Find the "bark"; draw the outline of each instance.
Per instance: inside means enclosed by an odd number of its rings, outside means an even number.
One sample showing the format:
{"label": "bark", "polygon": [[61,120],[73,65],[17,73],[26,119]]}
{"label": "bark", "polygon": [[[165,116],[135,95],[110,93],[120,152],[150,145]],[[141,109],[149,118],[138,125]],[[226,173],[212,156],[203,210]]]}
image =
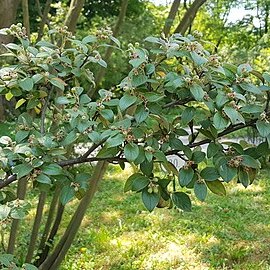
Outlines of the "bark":
{"label": "bark", "polygon": [[177,33],[184,35],[187,30],[188,30],[195,18],[197,13],[200,8],[207,0],[194,0],[194,1],[188,9],[185,14],[183,18],[179,24],[176,28],[174,32]]}
{"label": "bark", "polygon": [[104,161],[99,161],[95,167],[95,169],[91,178],[89,181],[90,186],[82,200],[80,202],[75,213],[74,214],[64,234],[57,245],[54,250],[38,269],[42,270],[53,270],[58,269],[73,241],[78,231],[84,216],[88,207],[92,200],[97,189],[99,183],[102,179],[108,165],[108,163]]}
{"label": "bark", "polygon": [[[5,116],[6,114],[4,106],[4,96],[0,96],[0,122],[4,122],[6,117]],[[1,36],[0,38],[1,40]]]}
{"label": "bark", "polygon": [[43,211],[46,199],[46,192],[42,191],[40,194],[39,199],[38,206],[37,204],[37,209],[31,235],[30,242],[28,247],[28,251],[26,257],[26,262],[29,263],[32,261],[34,253],[37,240],[40,226],[43,213]]}
{"label": "bark", "polygon": [[[18,228],[19,228],[20,220],[18,219],[13,219],[10,232],[9,242],[8,244],[7,253],[12,254],[14,253],[15,244],[17,236]],[[26,194],[27,184],[27,179],[25,178],[23,178],[18,181],[17,192],[17,198],[21,200],[24,200]]]}
{"label": "bark", "polygon": [[176,15],[180,5],[181,0],[174,0],[174,2],[173,2],[168,16],[165,22],[164,29],[163,27],[163,32],[166,37],[169,35],[171,27],[172,27],[174,19],[175,19]]}
{"label": "bark", "polygon": [[43,35],[44,31],[44,27],[47,22],[48,24],[48,15],[50,11],[50,7],[52,2],[52,0],[47,0],[45,4],[44,10],[42,16],[42,17],[39,28],[38,33],[37,41],[40,41]]}
{"label": "bark", "polygon": [[29,15],[29,11],[28,0],[22,0],[22,4],[23,16],[23,24],[26,29],[26,33],[29,38],[30,36],[30,26]]}
{"label": "bark", "polygon": [[[0,29],[3,28],[10,27],[10,25],[14,23],[16,18],[17,11],[20,1],[21,0],[1,0],[0,3]],[[11,42],[12,38],[13,37],[8,36],[0,35],[0,44],[5,44]]]}
{"label": "bark", "polygon": [[[0,29],[9,27],[15,22],[16,18],[17,11],[20,1],[21,0],[0,0]],[[4,97],[0,95],[0,122],[2,122],[5,120],[6,116]],[[11,36],[1,35],[0,36],[0,52],[2,48],[2,44],[6,44],[12,41],[13,38]]]}
{"label": "bark", "polygon": [[[127,10],[128,4],[128,0],[122,0],[119,16],[115,26],[113,30],[113,36],[116,37],[119,35],[120,30],[125,18]],[[98,73],[97,72],[95,83],[96,81],[96,88],[88,91],[88,95],[91,97],[93,97],[104,76],[106,72],[106,69],[102,68],[101,68]],[[104,56],[103,59],[106,63],[108,63],[113,51],[113,47],[108,47]]]}
{"label": "bark", "polygon": [[85,1],[86,0],[71,0],[70,6],[69,9],[64,25],[67,26],[69,31],[73,33],[75,33],[76,27],[77,22],[80,14],[83,8]]}

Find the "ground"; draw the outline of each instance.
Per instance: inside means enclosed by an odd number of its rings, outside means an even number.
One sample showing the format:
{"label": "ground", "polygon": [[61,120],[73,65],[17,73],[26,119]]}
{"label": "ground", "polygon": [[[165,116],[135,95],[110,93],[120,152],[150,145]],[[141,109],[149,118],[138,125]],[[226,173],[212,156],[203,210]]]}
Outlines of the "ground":
{"label": "ground", "polygon": [[[66,257],[62,270],[96,270],[100,269],[125,270],[137,269],[142,270],[171,270],[175,269],[202,270],[210,269],[261,270],[270,269],[270,184],[266,172],[261,174],[260,180],[246,189],[239,185],[231,184],[227,185],[228,194],[224,198],[213,194],[208,195],[206,202],[200,203],[193,198],[193,211],[189,213],[184,213],[174,209],[157,209],[150,213],[146,211],[141,201],[139,194],[127,194],[123,192],[123,185],[131,170],[122,171],[116,167],[110,169],[101,185],[92,205],[83,221],[81,229],[73,246]],[[75,201],[68,206],[68,212],[64,224],[76,205]]]}

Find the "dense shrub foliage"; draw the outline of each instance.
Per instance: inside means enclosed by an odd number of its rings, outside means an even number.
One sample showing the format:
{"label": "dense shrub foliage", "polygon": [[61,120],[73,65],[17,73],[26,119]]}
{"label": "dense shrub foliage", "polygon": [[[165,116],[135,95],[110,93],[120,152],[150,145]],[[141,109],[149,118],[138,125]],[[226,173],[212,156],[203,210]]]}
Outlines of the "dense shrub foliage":
{"label": "dense shrub foliage", "polygon": [[[149,37],[145,39],[145,49],[138,44],[129,44],[129,50],[131,70],[115,89],[99,89],[95,95],[95,78],[91,71],[94,65],[106,66],[98,51],[112,39],[117,50],[121,46],[108,29],[101,30],[95,35],[90,35],[78,41],[68,33],[64,27],[48,32],[58,41],[57,45],[46,41],[41,41],[35,44],[30,43],[21,25],[14,25],[10,28],[1,31],[15,36],[19,42],[7,44],[4,56],[12,57],[13,61],[0,69],[0,93],[13,104],[18,117],[14,118],[16,129],[15,136],[4,136],[0,138],[1,177],[0,210],[1,226],[8,226],[11,220],[23,218],[28,204],[22,200],[18,200],[7,186],[22,179],[27,178],[29,192],[34,188],[46,193],[60,188],[60,201],[64,205],[76,197],[80,200],[91,185],[89,173],[76,173],[70,169],[72,165],[88,162],[105,161],[125,167],[126,162],[134,164],[139,170],[128,178],[124,187],[125,191],[141,192],[144,206],[150,211],[157,207],[177,207],[185,211],[191,211],[191,202],[186,189],[192,189],[199,200],[204,201],[208,191],[225,196],[225,183],[235,180],[241,183],[246,187],[252,183],[261,166],[259,159],[269,154],[270,127],[269,118],[269,92],[270,75],[266,73],[260,74],[247,64],[236,66],[222,62],[217,55],[212,55],[204,49],[202,37],[197,32],[184,38],[181,34],[175,34],[168,38]],[[259,145],[227,140],[225,136],[246,127],[253,127],[265,140]],[[168,159],[172,155],[176,155],[186,163],[178,170]],[[77,156],[73,150],[78,143],[87,143],[85,153]],[[206,145],[206,152],[201,148]],[[92,100],[87,93],[91,93]]]}

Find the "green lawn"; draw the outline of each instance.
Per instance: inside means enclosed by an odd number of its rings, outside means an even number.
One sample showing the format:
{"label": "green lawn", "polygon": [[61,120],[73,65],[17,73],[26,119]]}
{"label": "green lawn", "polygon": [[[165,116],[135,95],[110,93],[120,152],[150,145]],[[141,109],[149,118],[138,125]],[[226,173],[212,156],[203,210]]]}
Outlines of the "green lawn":
{"label": "green lawn", "polygon": [[[123,172],[114,167],[106,176],[83,222],[80,232],[61,269],[65,270],[70,269],[74,270],[79,269],[112,269],[116,270],[147,269],[163,270],[176,269],[235,269],[252,270],[270,269],[270,184],[266,172],[261,175],[261,180],[246,189],[239,185],[227,185],[228,196],[224,197],[209,194],[205,203],[200,203],[193,198],[193,211],[189,213],[182,213],[175,209],[155,209],[152,214],[147,212],[141,202],[139,194],[123,194],[124,181],[131,172],[127,170]],[[76,202],[67,206],[70,213],[75,206]]]}

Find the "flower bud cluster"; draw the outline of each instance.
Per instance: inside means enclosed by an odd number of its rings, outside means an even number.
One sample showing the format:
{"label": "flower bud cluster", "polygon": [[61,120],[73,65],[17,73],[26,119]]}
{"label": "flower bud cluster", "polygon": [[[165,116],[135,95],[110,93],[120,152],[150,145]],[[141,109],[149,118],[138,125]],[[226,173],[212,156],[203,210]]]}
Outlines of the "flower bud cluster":
{"label": "flower bud cluster", "polygon": [[229,167],[238,168],[241,164],[243,160],[244,159],[240,156],[237,156],[233,158],[227,162],[227,163]]}
{"label": "flower bud cluster", "polygon": [[17,38],[27,39],[28,37],[26,33],[26,28],[21,25],[23,24],[19,23],[17,24],[12,24],[8,30],[6,31],[8,35],[9,34],[15,36],[19,37]]}
{"label": "flower bud cluster", "polygon": [[113,33],[111,29],[112,28],[106,27],[108,28],[102,28],[96,31],[96,37],[102,40],[106,40],[107,39],[114,34]]}
{"label": "flower bud cluster", "polygon": [[191,160],[187,160],[189,161],[186,161],[185,165],[183,167],[184,170],[186,170],[190,168],[190,166],[191,168],[193,164],[194,166],[195,162]]}

